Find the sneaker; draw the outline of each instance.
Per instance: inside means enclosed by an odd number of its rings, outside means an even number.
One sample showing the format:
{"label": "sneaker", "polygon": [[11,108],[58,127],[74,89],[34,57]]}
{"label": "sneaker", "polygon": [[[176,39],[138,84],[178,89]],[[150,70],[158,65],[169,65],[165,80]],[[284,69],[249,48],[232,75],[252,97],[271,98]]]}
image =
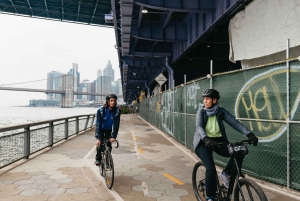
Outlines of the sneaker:
{"label": "sneaker", "polygon": [[99,160],[95,160],[94,164],[97,166],[101,165],[100,164],[100,161]]}
{"label": "sneaker", "polygon": [[219,176],[223,182],[224,185],[227,189],[229,187],[230,177],[231,176],[228,176],[224,171],[220,173],[219,172]]}
{"label": "sneaker", "polygon": [[209,199],[206,201],[213,201],[213,199]]}

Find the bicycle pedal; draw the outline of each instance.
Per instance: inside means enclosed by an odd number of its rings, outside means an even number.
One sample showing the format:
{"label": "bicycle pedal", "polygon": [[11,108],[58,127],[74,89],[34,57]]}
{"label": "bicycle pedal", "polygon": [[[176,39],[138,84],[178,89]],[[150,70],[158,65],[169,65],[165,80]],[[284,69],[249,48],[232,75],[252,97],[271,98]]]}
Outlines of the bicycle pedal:
{"label": "bicycle pedal", "polygon": [[222,192],[227,193],[227,189],[228,190],[224,185],[223,183],[220,187],[220,189]]}

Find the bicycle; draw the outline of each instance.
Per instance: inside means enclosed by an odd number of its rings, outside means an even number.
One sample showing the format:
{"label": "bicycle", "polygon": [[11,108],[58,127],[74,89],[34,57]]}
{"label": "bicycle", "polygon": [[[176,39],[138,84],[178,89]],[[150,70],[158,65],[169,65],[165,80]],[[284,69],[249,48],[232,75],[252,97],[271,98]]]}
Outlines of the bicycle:
{"label": "bicycle", "polygon": [[[237,163],[236,158],[238,154],[245,155],[249,152],[245,144],[246,142],[249,144],[248,140],[243,140],[238,142],[229,144],[228,149],[231,157],[234,157],[234,164],[231,170],[230,177],[230,181],[228,189],[223,185],[225,184],[220,185],[220,182],[216,173],[217,183],[217,188],[216,195],[214,199],[216,201],[227,201],[231,200],[231,196],[234,188],[234,201],[267,201],[265,194],[256,182],[245,177],[241,172],[239,168]],[[205,176],[206,170],[202,162],[197,162],[193,169],[192,177],[192,181],[194,193],[198,201],[206,201],[206,195]],[[220,146],[224,146],[224,143],[219,143]]]}
{"label": "bicycle", "polygon": [[[107,188],[110,189],[112,188],[114,181],[114,166],[113,159],[108,146],[107,147],[107,143],[110,143],[109,139],[103,138],[105,139],[101,140],[101,144],[103,145],[103,151],[101,151],[101,155],[102,159],[100,164],[99,167],[100,174],[104,177]],[[116,139],[117,146],[114,148],[118,148],[119,147],[119,143]],[[99,147],[100,149],[100,146]]]}

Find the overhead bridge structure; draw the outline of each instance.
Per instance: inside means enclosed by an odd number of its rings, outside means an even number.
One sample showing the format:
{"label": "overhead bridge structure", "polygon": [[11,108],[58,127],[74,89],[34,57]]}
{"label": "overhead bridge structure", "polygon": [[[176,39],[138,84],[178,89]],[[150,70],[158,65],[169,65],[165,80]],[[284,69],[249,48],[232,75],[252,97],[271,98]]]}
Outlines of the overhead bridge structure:
{"label": "overhead bridge structure", "polygon": [[207,75],[210,71],[211,60],[213,60],[213,68],[215,73],[233,70],[241,68],[240,62],[235,63],[229,62],[229,51],[230,47],[228,29],[229,20],[238,12],[243,10],[252,0],[117,0],[13,0],[0,0],[0,13],[54,20],[89,25],[114,28],[116,39],[115,47],[118,52],[119,64],[123,89],[123,98],[127,101],[133,101],[143,89],[148,95],[152,94],[157,86],[155,79],[162,72],[168,80],[163,88],[170,88],[183,83],[185,73],[187,81]]}

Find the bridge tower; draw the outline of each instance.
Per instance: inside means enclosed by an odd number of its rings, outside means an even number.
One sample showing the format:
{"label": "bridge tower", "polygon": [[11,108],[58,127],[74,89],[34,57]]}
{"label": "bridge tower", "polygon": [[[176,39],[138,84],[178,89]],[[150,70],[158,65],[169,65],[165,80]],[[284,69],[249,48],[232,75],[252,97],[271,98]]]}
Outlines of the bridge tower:
{"label": "bridge tower", "polygon": [[65,74],[67,75],[63,75],[62,80],[62,90],[66,91],[65,92],[61,97],[61,107],[64,108],[72,108],[73,106],[73,88],[72,90],[73,84],[73,76],[69,74]]}

